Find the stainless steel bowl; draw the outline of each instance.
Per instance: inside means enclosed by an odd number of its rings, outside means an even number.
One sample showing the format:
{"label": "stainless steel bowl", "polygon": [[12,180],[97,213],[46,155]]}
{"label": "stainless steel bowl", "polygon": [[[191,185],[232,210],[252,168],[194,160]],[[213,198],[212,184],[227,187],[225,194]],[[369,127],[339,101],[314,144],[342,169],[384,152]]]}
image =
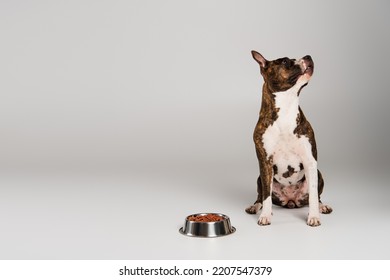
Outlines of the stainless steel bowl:
{"label": "stainless steel bowl", "polygon": [[[192,237],[216,237],[225,236],[235,232],[237,230],[231,226],[230,219],[229,217],[223,214],[217,213],[199,213],[197,214],[193,214],[186,217],[184,226],[178,231],[184,235]],[[193,216],[205,216],[209,214],[211,214],[219,216],[223,218],[221,221],[207,222],[190,221],[189,218]]]}

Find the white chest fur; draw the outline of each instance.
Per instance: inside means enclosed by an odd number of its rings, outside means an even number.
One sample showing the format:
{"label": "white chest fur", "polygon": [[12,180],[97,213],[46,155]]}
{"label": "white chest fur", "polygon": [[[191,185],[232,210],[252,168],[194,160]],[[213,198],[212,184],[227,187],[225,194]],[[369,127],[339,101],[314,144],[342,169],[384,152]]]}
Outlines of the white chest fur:
{"label": "white chest fur", "polygon": [[[303,178],[304,172],[300,167],[302,160],[302,155],[306,154],[301,150],[310,145],[307,137],[303,136],[299,137],[293,132],[297,126],[297,119],[299,112],[299,102],[297,93],[294,87],[290,90],[283,92],[279,92],[275,94],[275,106],[278,111],[278,117],[272,125],[268,127],[263,135],[263,144],[268,158],[272,156],[273,164],[277,167],[278,173],[273,175],[275,179],[284,185],[289,185],[294,184]],[[297,171],[286,179],[283,173],[290,167]]]}

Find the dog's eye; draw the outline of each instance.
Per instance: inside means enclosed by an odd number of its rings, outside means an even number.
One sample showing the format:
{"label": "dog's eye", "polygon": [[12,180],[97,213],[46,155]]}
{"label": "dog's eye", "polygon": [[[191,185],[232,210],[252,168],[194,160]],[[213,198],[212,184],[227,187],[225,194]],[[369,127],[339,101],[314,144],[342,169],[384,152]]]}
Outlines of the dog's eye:
{"label": "dog's eye", "polygon": [[283,65],[288,65],[288,60],[287,59],[283,59],[282,62]]}

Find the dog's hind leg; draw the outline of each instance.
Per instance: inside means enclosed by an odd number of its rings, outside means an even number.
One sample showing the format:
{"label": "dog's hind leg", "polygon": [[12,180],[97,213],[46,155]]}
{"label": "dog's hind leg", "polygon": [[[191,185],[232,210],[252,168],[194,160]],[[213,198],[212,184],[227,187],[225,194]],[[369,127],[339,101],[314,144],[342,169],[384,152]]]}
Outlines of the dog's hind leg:
{"label": "dog's hind leg", "polygon": [[244,210],[249,214],[257,214],[260,210],[262,207],[262,200],[263,202],[262,195],[262,189],[261,176],[259,176],[257,180],[257,189],[258,195],[257,199],[253,205],[251,205]]}
{"label": "dog's hind leg", "polygon": [[322,203],[320,197],[323,191],[324,185],[324,181],[321,173],[318,169],[318,189],[319,203],[319,207],[320,213],[325,214],[329,214],[334,210],[328,205],[326,205]]}

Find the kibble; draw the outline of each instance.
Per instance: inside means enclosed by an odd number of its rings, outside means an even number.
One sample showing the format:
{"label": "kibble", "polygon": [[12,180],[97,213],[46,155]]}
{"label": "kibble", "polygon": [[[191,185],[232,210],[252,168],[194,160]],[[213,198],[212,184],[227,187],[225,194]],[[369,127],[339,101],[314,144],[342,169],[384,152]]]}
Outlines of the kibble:
{"label": "kibble", "polygon": [[188,219],[189,221],[200,222],[215,222],[224,220],[225,219],[221,216],[214,214],[207,214],[205,215],[197,215],[189,216]]}

